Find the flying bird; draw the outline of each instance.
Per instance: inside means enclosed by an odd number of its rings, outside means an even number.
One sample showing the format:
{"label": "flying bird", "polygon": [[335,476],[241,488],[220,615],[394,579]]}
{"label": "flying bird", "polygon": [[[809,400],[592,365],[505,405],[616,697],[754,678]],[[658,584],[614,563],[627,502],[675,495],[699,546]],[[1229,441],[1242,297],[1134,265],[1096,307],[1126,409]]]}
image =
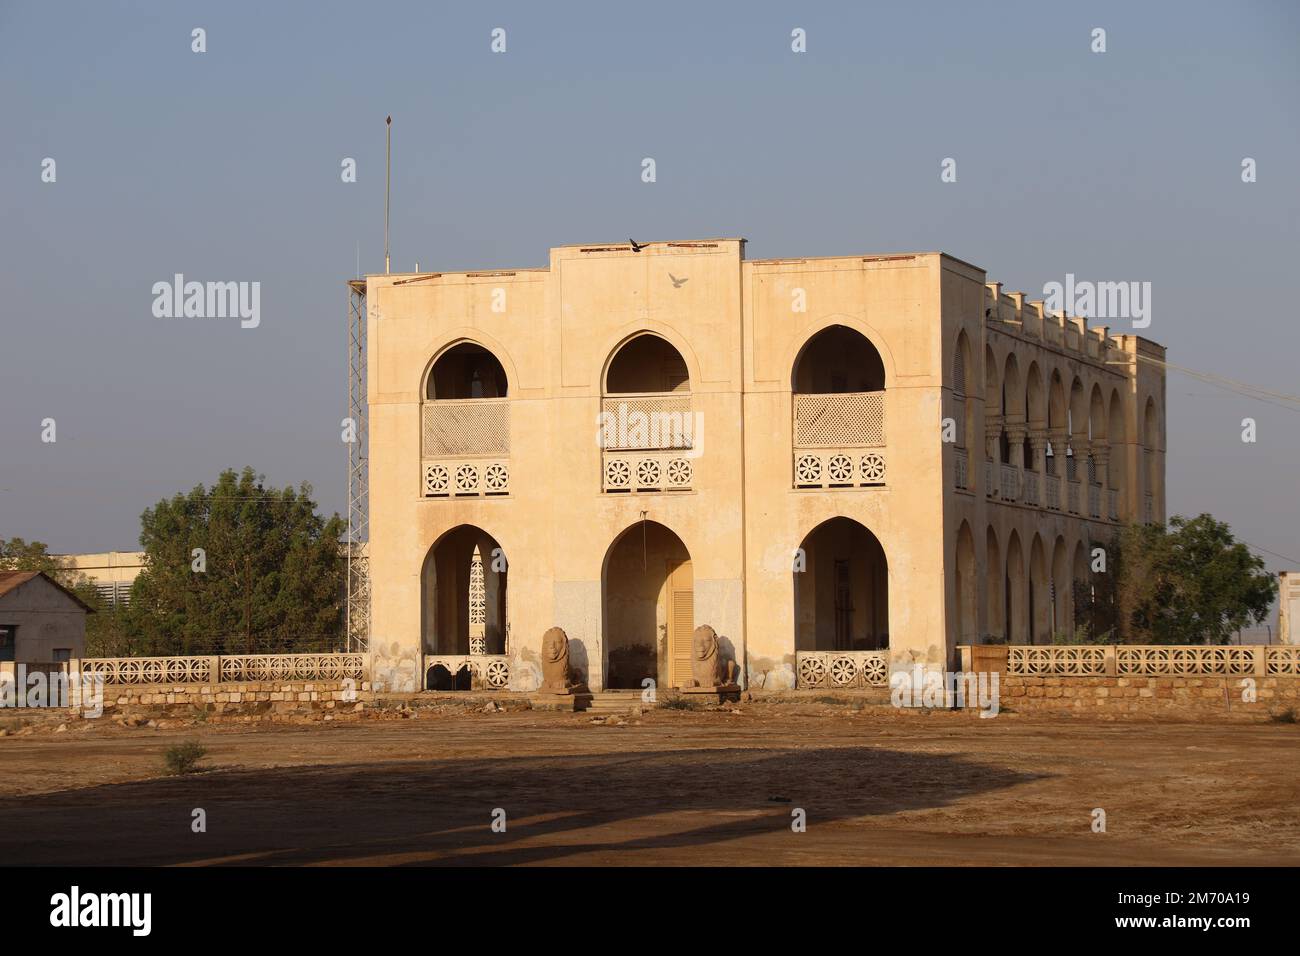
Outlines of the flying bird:
{"label": "flying bird", "polygon": [[638,244],[634,239],[628,238],[633,252],[639,252],[648,244]]}
{"label": "flying bird", "polygon": [[669,277],[673,284],[673,288],[679,288],[687,281],[689,277],[686,277],[679,279],[669,273]]}

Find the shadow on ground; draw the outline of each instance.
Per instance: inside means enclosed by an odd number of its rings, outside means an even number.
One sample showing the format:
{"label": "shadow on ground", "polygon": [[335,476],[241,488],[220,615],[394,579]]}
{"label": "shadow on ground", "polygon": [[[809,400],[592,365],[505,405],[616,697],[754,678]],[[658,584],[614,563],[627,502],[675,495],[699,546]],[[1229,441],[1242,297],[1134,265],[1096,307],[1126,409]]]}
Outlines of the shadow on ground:
{"label": "shadow on ground", "polygon": [[[715,863],[709,849],[749,838],[789,832],[792,808],[805,809],[811,826],[948,805],[960,798],[1019,785],[1039,777],[948,755],[908,753],[873,747],[760,750],[741,748],[402,762],[226,771],[0,800],[0,858],[11,864],[135,864],[232,863],[265,865],[366,864],[503,865],[561,863],[578,854],[617,853],[620,861],[636,863],[636,851],[672,849],[678,862]],[[507,831],[495,834],[489,825],[495,808],[506,810]],[[207,832],[191,832],[192,810],[206,811]]]}

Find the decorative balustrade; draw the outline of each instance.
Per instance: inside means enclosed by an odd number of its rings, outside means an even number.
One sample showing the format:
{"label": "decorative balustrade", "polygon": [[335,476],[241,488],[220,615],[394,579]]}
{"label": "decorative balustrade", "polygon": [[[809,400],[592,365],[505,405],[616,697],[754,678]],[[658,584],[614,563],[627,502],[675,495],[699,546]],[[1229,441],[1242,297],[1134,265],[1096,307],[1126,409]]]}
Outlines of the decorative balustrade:
{"label": "decorative balustrade", "polygon": [[994,463],[986,458],[984,470],[984,484],[985,492],[987,497],[994,497],[998,491],[998,486],[994,479]]}
{"label": "decorative balustrade", "polygon": [[1118,489],[1108,489],[1107,495],[1108,501],[1107,513],[1110,521],[1119,521],[1119,516]]}
{"label": "decorative balustrade", "polygon": [[1101,485],[1089,484],[1088,489],[1088,513],[1091,518],[1098,519],[1101,517]]}
{"label": "decorative balustrade", "polygon": [[428,400],[422,407],[422,439],[421,487],[423,497],[504,495],[509,493],[510,413],[509,399]]}
{"label": "decorative balustrade", "polygon": [[1080,482],[1076,480],[1071,480],[1067,479],[1067,511],[1072,514],[1081,514],[1080,497]]}
{"label": "decorative balustrade", "polygon": [[1046,646],[1013,645],[1008,647],[1007,674],[1022,676],[1247,676],[1251,675],[1300,676],[1300,646],[1164,645],[1086,645]]}
{"label": "decorative balustrade", "polygon": [[510,488],[509,461],[476,459],[460,460],[447,459],[439,461],[427,461],[423,463],[422,489],[424,497],[488,496],[509,494]]}
{"label": "decorative balustrade", "polygon": [[959,490],[965,490],[970,487],[968,471],[968,455],[966,449],[958,448],[955,451],[955,488]]}
{"label": "decorative balustrade", "polygon": [[602,453],[602,489],[606,492],[649,492],[690,490],[694,479],[695,461],[682,451],[645,451],[641,452],[607,451]]}
{"label": "decorative balustrade", "polygon": [[845,488],[878,486],[886,484],[885,413],[885,391],[870,392],[799,394],[793,396],[793,425],[794,447],[792,458],[793,485],[797,488]]}
{"label": "decorative balustrade", "polygon": [[1144,523],[1150,524],[1154,522],[1154,512],[1153,497],[1152,493],[1148,492],[1144,496]]}
{"label": "decorative balustrade", "polygon": [[1061,479],[1057,476],[1048,474],[1045,479],[1046,489],[1046,508],[1057,511],[1061,510]]}
{"label": "decorative balustrade", "polygon": [[1000,495],[1003,500],[1014,501],[1019,497],[1019,469],[1009,464],[1000,464]]}
{"label": "decorative balustrade", "polygon": [[1106,672],[1106,648],[1102,646],[1029,646],[1013,645],[1008,647],[1007,674],[1026,676],[1103,676]]}
{"label": "decorative balustrade", "polygon": [[869,450],[819,450],[813,449],[795,450],[793,458],[794,484],[796,488],[824,488],[880,486],[886,484],[886,451],[883,447]]}
{"label": "decorative balustrade", "polygon": [[468,669],[473,681],[490,690],[502,690],[507,688],[510,680],[510,668],[509,657],[505,655],[426,655],[425,660],[425,687],[429,685],[429,678],[435,667],[443,667],[453,679],[461,670]]}
{"label": "decorative balustrade", "polygon": [[1023,499],[1026,504],[1038,507],[1041,503],[1040,486],[1039,475],[1035,472],[1026,470],[1023,474]]}
{"label": "decorative balustrade", "polygon": [[802,689],[822,687],[835,688],[870,687],[888,687],[888,651],[796,651],[797,686]]}
{"label": "decorative balustrade", "polygon": [[362,680],[366,678],[367,662],[365,654],[268,654],[264,655],[243,655],[118,658],[87,658],[80,661],[81,673],[102,677],[106,684],[152,684],[262,681]]}

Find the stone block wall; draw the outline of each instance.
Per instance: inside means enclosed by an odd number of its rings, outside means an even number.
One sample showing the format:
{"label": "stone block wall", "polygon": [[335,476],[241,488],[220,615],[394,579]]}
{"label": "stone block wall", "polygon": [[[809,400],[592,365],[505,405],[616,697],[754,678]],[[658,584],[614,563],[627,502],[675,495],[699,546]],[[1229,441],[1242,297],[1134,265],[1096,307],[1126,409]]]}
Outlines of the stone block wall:
{"label": "stone block wall", "polygon": [[[1258,677],[1228,676],[1082,677],[1060,676],[1031,677],[1001,674],[1000,682],[1001,707],[1011,712],[1031,714],[1066,713],[1080,716],[1101,717],[1134,715],[1258,719],[1276,717],[1289,709],[1300,719],[1300,678],[1289,676]],[[1243,697],[1253,687],[1254,702]]]}

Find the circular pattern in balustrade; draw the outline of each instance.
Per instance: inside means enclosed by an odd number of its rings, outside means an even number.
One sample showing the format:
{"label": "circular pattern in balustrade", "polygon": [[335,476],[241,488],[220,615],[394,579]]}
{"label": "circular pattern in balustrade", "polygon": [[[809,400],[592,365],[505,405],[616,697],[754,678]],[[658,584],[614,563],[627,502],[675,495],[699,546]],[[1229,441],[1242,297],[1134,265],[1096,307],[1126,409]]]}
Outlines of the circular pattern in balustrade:
{"label": "circular pattern in balustrade", "polygon": [[869,453],[861,459],[861,471],[864,481],[871,483],[883,483],[885,476],[885,462],[882,456],[876,453]]}
{"label": "circular pattern in balustrade", "polygon": [[887,674],[887,665],[884,657],[872,656],[863,659],[861,665],[862,681],[872,686],[883,686],[888,683]]}
{"label": "circular pattern in balustrade", "polygon": [[473,491],[477,489],[478,481],[478,471],[473,465],[467,464],[463,464],[457,467],[455,474],[456,487],[457,491]]}
{"label": "circular pattern in balustrade", "polygon": [[683,487],[689,486],[693,477],[693,470],[689,460],[682,458],[669,460],[667,468],[667,474],[669,483],[674,486]]}
{"label": "circular pattern in balustrade", "polygon": [[852,658],[844,656],[838,656],[831,659],[829,671],[832,684],[836,686],[846,686],[854,683],[856,676],[857,668]]}
{"label": "circular pattern in balustrade", "polygon": [[643,459],[638,462],[636,470],[637,478],[638,487],[657,487],[660,483],[661,469],[659,463],[653,459]]}
{"label": "circular pattern in balustrade", "polygon": [[821,461],[814,455],[803,455],[798,458],[796,464],[796,476],[799,484],[808,484],[820,482],[821,477]]}
{"label": "circular pattern in balustrade", "polygon": [[623,459],[611,459],[606,463],[605,476],[607,486],[617,488],[627,487],[631,474],[630,467],[627,461]]}
{"label": "circular pattern in balustrade", "polygon": [[508,486],[508,471],[505,465],[500,463],[494,463],[487,466],[484,477],[484,484],[489,491],[505,491]]}
{"label": "circular pattern in balustrade", "polygon": [[821,686],[826,678],[826,668],[822,659],[815,657],[805,657],[798,663],[798,674],[800,686],[805,687]]}
{"label": "circular pattern in balustrade", "polygon": [[439,465],[432,465],[425,468],[425,495],[432,495],[444,494],[448,491],[450,483],[450,475],[446,467]]}
{"label": "circular pattern in balustrade", "polygon": [[827,463],[827,473],[830,481],[837,483],[846,483],[851,481],[853,476],[853,467],[852,460],[846,455],[838,454],[831,457]]}
{"label": "circular pattern in balustrade", "polygon": [[486,672],[486,681],[489,686],[494,689],[502,689],[509,683],[509,668],[507,663],[503,661],[492,661],[487,665]]}

